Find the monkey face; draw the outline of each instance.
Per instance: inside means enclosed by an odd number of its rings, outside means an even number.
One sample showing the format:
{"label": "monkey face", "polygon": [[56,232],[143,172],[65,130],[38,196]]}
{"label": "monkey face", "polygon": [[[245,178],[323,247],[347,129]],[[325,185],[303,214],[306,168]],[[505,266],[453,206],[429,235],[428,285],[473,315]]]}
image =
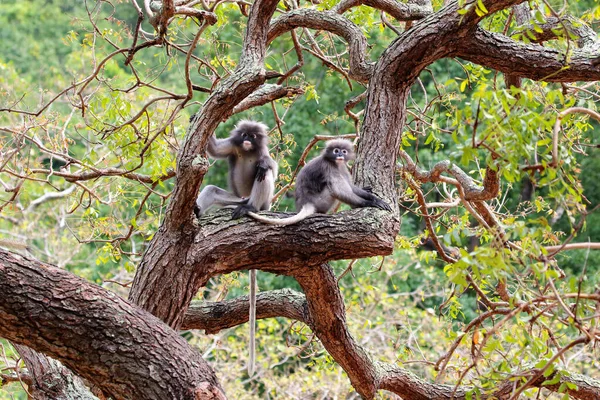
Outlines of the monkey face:
{"label": "monkey face", "polygon": [[346,149],[342,149],[334,148],[333,150],[333,154],[335,155],[337,164],[338,163],[344,163],[347,161],[346,158],[348,154],[348,152]]}
{"label": "monkey face", "polygon": [[244,129],[238,129],[234,132],[233,143],[244,151],[249,152],[254,151],[262,146],[266,145],[266,137],[262,131],[256,127],[249,127],[245,126]]}
{"label": "monkey face", "polygon": [[337,164],[344,164],[353,159],[353,152],[351,143],[346,141],[331,141],[325,150],[324,156],[328,161],[333,162]]}

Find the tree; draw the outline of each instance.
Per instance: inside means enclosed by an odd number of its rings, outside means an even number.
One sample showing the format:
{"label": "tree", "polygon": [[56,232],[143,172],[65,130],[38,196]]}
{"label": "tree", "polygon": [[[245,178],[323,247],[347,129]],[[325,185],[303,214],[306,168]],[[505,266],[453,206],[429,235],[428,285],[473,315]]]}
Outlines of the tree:
{"label": "tree", "polygon": [[[212,368],[176,331],[184,328],[214,331],[247,322],[247,298],[190,306],[199,290],[214,276],[252,269],[294,277],[305,294],[278,290],[259,295],[259,318],[282,316],[305,322],[335,362],[343,368],[357,394],[368,399],[383,389],[408,399],[485,398],[514,398],[536,386],[584,400],[600,397],[600,381],[556,367],[568,351],[597,340],[595,307],[600,297],[582,283],[562,282],[556,254],[574,247],[598,248],[597,243],[579,244],[551,237],[551,224],[533,227],[501,215],[503,204],[496,202],[504,179],[510,182],[528,174],[548,199],[561,199],[560,208],[574,220],[573,238],[591,212],[583,205],[581,187],[574,179],[578,159],[563,143],[585,144],[581,131],[592,123],[582,117],[600,118],[581,94],[598,97],[593,91],[566,83],[600,80],[600,52],[595,32],[589,26],[544,2],[527,4],[521,0],[448,1],[445,5],[420,0],[404,3],[375,0],[328,2],[314,6],[268,0],[256,0],[253,4],[213,2],[145,2],[143,8],[132,2],[139,15],[127,45],[100,20],[106,4],[102,2],[88,12],[93,31],[83,41],[91,44],[102,37],[106,57],[94,59],[92,72],[57,94],[34,111],[18,107],[19,99],[0,110],[10,114],[0,131],[13,136],[2,167],[13,183],[3,185],[10,194],[2,208],[15,204],[22,188],[40,181],[61,188],[66,181],[74,185],[31,201],[29,207],[78,191],[81,199],[103,200],[87,183],[116,176],[147,188],[128,229],[106,240],[111,251],[121,252],[134,231],[153,229],[151,223],[140,229],[144,201],[157,192],[167,207],[137,267],[127,302],[112,293],[47,264],[4,251],[0,255],[0,336],[51,357],[85,380],[98,396],[117,398],[225,398],[225,394]],[[353,175],[359,185],[368,186],[397,209],[412,198],[426,226],[424,235],[438,252],[456,292],[474,290],[482,312],[466,325],[436,364],[442,380],[449,361],[465,336],[471,339],[472,357],[452,385],[425,380],[394,364],[373,360],[348,329],[344,301],[329,261],[388,255],[393,251],[401,226],[401,215],[368,208],[312,217],[297,225],[277,229],[246,220],[232,221],[227,210],[196,220],[191,209],[209,166],[205,153],[208,138],[233,114],[314,89],[287,85],[304,66],[304,52],[317,58],[351,85],[365,86],[365,91],[349,101],[345,111],[354,122],[359,140]],[[456,120],[447,131],[449,138],[468,130],[473,136],[469,147],[456,147],[464,159],[483,162],[481,185],[455,163],[445,159],[423,171],[401,145],[415,135],[414,125],[431,131],[424,144],[445,142],[435,133],[440,122],[427,117],[426,110],[408,121],[411,90],[425,70],[441,60],[458,58],[472,63],[464,67],[477,85],[467,92],[475,105],[448,115]],[[503,363],[503,370],[488,373],[473,385],[462,384],[466,376],[502,348],[497,332],[514,322],[530,324],[531,336],[544,333],[552,344],[551,354],[534,365]],[[241,14],[228,20],[245,25],[239,60],[231,70],[224,59],[204,60],[194,50],[208,30],[234,8]],[[157,48],[183,54],[184,90],[175,92],[155,75],[138,73],[146,51]],[[80,157],[64,135],[48,115],[52,106],[79,113],[87,149],[81,153],[94,158],[94,146],[108,147],[112,155],[91,163]],[[437,237],[445,210],[435,215],[428,210],[460,209],[444,232],[473,231],[483,245],[469,252],[450,248]],[[369,43],[360,24],[379,14],[381,27],[397,34],[372,63],[369,58]],[[266,67],[267,50],[289,33],[286,51],[297,56],[296,65],[277,71]],[[174,123],[196,92],[208,94],[179,146]],[[506,89],[486,93],[486,69],[505,73]],[[432,202],[425,184],[454,186],[446,202]],[[50,159],[46,166],[29,167],[22,159],[31,148]],[[126,83],[108,80],[118,62],[129,68],[134,79]],[[134,111],[126,96],[160,93]],[[178,44],[178,35],[195,22],[194,38],[184,45]],[[525,132],[537,131],[537,135],[512,143],[510,135],[519,136],[519,120]],[[530,200],[538,213],[552,209],[543,198]],[[526,114],[529,107],[553,113],[554,121],[542,123],[544,113]],[[177,148],[176,167],[172,169],[164,152]],[[206,86],[194,83],[192,64],[197,66]],[[75,398],[76,390],[66,384],[60,397]],[[458,312],[456,296],[448,294],[450,312]],[[39,398],[58,398],[38,384]],[[523,79],[544,82],[533,89],[523,87]],[[25,359],[32,374],[38,365],[32,355]],[[566,339],[557,340],[555,324],[563,326]],[[155,190],[175,178],[166,195]],[[515,264],[528,270],[514,281]],[[351,111],[364,100],[364,116]],[[64,371],[58,379],[81,382]],[[92,207],[87,207],[90,222],[98,223]],[[142,172],[154,163],[161,166],[148,175]],[[280,132],[282,121],[273,105],[275,120]],[[144,20],[152,26],[156,34],[146,33]],[[582,16],[591,20],[598,7]],[[334,35],[344,41],[327,43]],[[465,80],[459,86],[465,91],[470,82]],[[562,92],[552,87],[552,83],[562,84]],[[113,97],[96,96],[104,90]]]}

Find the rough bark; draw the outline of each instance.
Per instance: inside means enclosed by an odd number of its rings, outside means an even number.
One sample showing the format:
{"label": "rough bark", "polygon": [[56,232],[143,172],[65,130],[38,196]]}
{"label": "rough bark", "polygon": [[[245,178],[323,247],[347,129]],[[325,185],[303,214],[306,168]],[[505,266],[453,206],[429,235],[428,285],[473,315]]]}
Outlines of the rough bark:
{"label": "rough bark", "polygon": [[28,386],[27,390],[31,397],[37,400],[97,400],[98,398],[91,393],[82,380],[82,379],[76,376],[59,362],[33,350],[27,346],[19,345],[15,345],[15,348],[23,360],[31,377],[32,382]]}
{"label": "rough bark", "polygon": [[58,360],[115,399],[164,399],[171,398],[186,399],[209,398],[219,399],[225,398],[215,375],[196,350],[190,347],[184,339],[154,316],[131,305],[116,295],[58,268],[0,250],[0,321],[0,336],[19,344],[33,348]]}
{"label": "rough bark", "polygon": [[[459,56],[497,70],[531,78],[556,81],[599,80],[600,70],[588,53],[576,54],[567,61],[558,52],[538,45],[523,45],[501,35],[487,32],[477,26],[483,17],[475,12],[476,1],[468,1],[466,14],[459,14],[457,1],[434,13],[397,14],[397,18],[423,18],[395,40],[374,65],[366,60],[366,41],[360,29],[340,14],[310,10],[293,10],[269,24],[278,2],[274,0],[256,0],[251,9],[241,58],[234,73],[215,89],[193,121],[177,159],[177,181],[162,224],[138,268],[129,298],[173,327],[203,328],[210,332],[244,322],[247,317],[246,297],[221,304],[208,304],[185,311],[199,288],[213,276],[243,269],[256,269],[294,276],[306,292],[304,300],[297,296],[276,305],[282,295],[270,293],[259,296],[259,318],[280,314],[306,321],[332,356],[345,370],[358,393],[372,399],[380,388],[411,399],[447,399],[455,388],[424,382],[404,370],[389,365],[375,364],[347,330],[343,299],[327,261],[390,254],[400,225],[396,215],[373,209],[355,210],[330,216],[316,215],[294,226],[275,228],[246,220],[231,221],[229,210],[195,220],[191,211],[208,165],[204,157],[207,141],[221,121],[261,96],[260,88],[266,79],[263,63],[268,42],[287,31],[299,27],[327,30],[344,38],[350,47],[350,77],[369,84],[363,127],[354,172],[357,184],[373,186],[373,191],[395,205],[397,197],[395,169],[397,154],[406,117],[406,103],[410,88],[423,69],[441,58]],[[212,371],[194,350],[158,320],[113,295],[50,267],[43,267],[21,257],[0,253],[0,318],[8,323],[0,327],[0,335],[51,355],[116,398],[219,398],[222,394]],[[345,1],[336,9],[337,13],[361,3],[393,13],[405,6],[382,0]],[[521,0],[482,0],[490,14],[525,1]],[[579,399],[596,398],[600,390],[594,381],[583,381]],[[455,398],[465,398],[467,388],[456,388]],[[492,172],[488,183],[496,182]]]}
{"label": "rough bark", "polygon": [[404,3],[391,0],[343,0],[331,9],[333,11],[341,14],[353,7],[363,4],[383,11],[387,13],[399,21],[408,21],[421,19],[433,12],[431,1],[416,1]]}
{"label": "rough bark", "polygon": [[[241,59],[235,72],[214,91],[195,118],[177,158],[177,180],[170,203],[167,208],[164,222],[152,241],[137,270],[130,294],[130,299],[175,328],[181,323],[182,317],[198,287],[187,283],[207,274],[206,270],[195,265],[191,267],[183,255],[187,254],[192,243],[194,235],[193,220],[193,207],[204,175],[208,166],[206,160],[198,157],[204,154],[208,140],[224,116],[262,84],[265,80],[265,70],[263,64],[266,48],[266,38],[268,26],[277,4],[277,0],[257,0],[251,8]],[[166,286],[164,282],[173,282]]]}
{"label": "rough bark", "polygon": [[[186,314],[181,329],[203,329],[208,334],[214,334],[221,330],[240,325],[247,322],[249,318],[249,296],[241,296],[235,299],[219,302],[192,302]],[[304,322],[308,320],[305,296],[288,289],[257,293],[256,315],[257,319],[262,319],[276,317],[283,317]]]}
{"label": "rough bark", "polygon": [[516,42],[508,37],[478,28],[473,34],[461,42],[457,55],[472,62],[507,73],[539,81],[560,82],[587,81],[595,81],[600,80],[600,66],[593,61],[599,54],[592,54],[586,51],[576,51],[569,57],[555,49],[544,47],[538,44],[524,44]]}

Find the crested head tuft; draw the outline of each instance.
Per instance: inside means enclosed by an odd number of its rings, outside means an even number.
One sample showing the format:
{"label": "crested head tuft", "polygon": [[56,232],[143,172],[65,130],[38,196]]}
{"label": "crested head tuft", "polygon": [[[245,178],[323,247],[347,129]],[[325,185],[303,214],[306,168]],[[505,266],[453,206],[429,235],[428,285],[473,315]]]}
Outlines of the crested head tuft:
{"label": "crested head tuft", "polygon": [[267,134],[269,127],[265,124],[260,122],[249,120],[241,120],[236,124],[235,129],[236,131],[245,132],[252,131],[255,133],[261,133],[265,135]]}

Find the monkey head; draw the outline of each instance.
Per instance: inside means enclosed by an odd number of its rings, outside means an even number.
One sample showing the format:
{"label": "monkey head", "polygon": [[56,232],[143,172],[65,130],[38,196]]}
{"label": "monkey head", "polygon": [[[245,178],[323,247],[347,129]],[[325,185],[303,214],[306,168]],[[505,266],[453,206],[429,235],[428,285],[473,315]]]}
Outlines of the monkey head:
{"label": "monkey head", "polygon": [[252,152],[268,144],[268,139],[267,132],[268,126],[254,121],[244,120],[239,122],[231,133],[231,136],[233,144],[244,151],[248,152]]}
{"label": "monkey head", "polygon": [[328,142],[325,149],[323,153],[323,157],[328,161],[334,163],[345,164],[349,161],[354,159],[354,155],[353,146],[352,142],[342,139],[336,139]]}

